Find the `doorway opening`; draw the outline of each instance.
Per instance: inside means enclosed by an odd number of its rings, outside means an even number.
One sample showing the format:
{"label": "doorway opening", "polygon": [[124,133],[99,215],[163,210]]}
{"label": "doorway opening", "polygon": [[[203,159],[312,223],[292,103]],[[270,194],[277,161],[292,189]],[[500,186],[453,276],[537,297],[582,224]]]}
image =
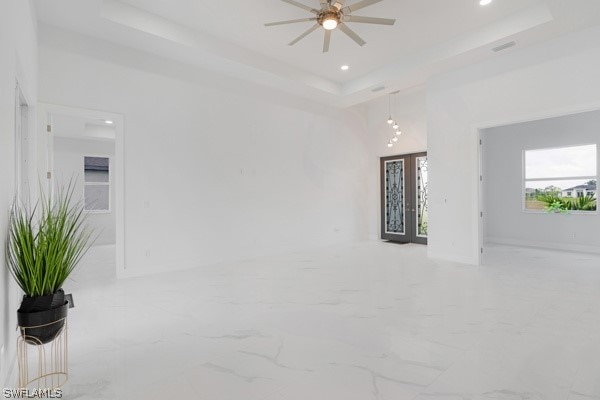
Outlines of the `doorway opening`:
{"label": "doorway opening", "polygon": [[46,119],[48,138],[48,184],[51,194],[55,188],[72,185],[74,192],[74,200],[83,204],[88,224],[94,231],[96,238],[92,246],[82,261],[83,267],[75,270],[73,277],[76,281],[109,280],[118,277],[124,270],[123,193],[122,146],[123,120],[122,116],[100,112],[49,105],[44,105],[43,109]]}
{"label": "doorway opening", "polygon": [[481,264],[487,264],[494,258],[489,255],[499,248],[515,248],[514,253],[520,248],[537,248],[571,252],[600,253],[595,234],[600,216],[597,210],[597,177],[600,170],[600,158],[596,157],[600,150],[597,127],[600,122],[600,111],[596,110],[503,125],[480,129],[480,222]]}
{"label": "doorway opening", "polygon": [[381,182],[381,239],[402,243],[411,243],[427,244],[428,230],[428,163],[427,152],[386,157],[380,158]]}
{"label": "doorway opening", "polygon": [[28,123],[29,115],[29,107],[24,95],[19,84],[17,84],[15,97],[15,176],[15,193],[16,197],[22,200],[26,200],[29,196],[30,184],[29,174],[30,156],[30,147]]}
{"label": "doorway opening", "polygon": [[[13,142],[9,154],[14,155],[12,168],[14,172],[11,183],[10,180],[2,190],[11,195],[13,201],[26,203],[30,194],[30,183],[35,163],[32,159],[34,149],[31,131],[32,110],[30,103],[25,95],[27,92],[21,84],[27,81],[16,78],[14,89],[14,122],[12,136]],[[0,379],[4,382],[9,382],[10,374],[14,369],[15,355],[11,345],[16,339],[14,328],[17,324],[17,315],[14,311],[22,300],[22,293],[20,288],[10,277],[8,268],[4,268],[0,280],[0,287],[2,302],[2,306],[0,310],[0,318],[3,322],[0,332]]]}

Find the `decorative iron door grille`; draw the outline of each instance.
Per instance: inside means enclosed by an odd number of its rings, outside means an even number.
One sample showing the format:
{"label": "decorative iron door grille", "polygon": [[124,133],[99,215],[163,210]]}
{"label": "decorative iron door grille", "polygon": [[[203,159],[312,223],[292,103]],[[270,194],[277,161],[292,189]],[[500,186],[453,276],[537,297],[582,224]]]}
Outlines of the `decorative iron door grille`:
{"label": "decorative iron door grille", "polygon": [[389,234],[405,234],[404,194],[405,190],[404,184],[405,180],[405,175],[404,160],[396,161],[385,161],[385,232]]}
{"label": "decorative iron door grille", "polygon": [[428,214],[427,206],[428,188],[428,161],[426,152],[413,154],[381,158],[381,239],[406,243],[411,242],[427,244]]}

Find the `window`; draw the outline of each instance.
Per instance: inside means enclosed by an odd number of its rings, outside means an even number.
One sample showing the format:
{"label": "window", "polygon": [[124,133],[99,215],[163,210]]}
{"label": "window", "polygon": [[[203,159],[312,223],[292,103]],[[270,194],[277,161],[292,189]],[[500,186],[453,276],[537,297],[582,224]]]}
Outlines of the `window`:
{"label": "window", "polygon": [[597,187],[597,145],[528,150],[524,151],[524,208],[529,211],[582,212],[596,211],[597,203],[596,193]]}
{"label": "window", "polygon": [[110,212],[110,182],[109,157],[98,157],[84,156],[84,208],[86,211],[99,212]]}

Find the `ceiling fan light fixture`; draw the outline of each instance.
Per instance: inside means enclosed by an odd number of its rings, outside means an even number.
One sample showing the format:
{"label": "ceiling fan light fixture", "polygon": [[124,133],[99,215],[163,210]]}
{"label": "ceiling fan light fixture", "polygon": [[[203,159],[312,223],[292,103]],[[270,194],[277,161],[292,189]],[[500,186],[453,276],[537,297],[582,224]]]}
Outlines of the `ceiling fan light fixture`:
{"label": "ceiling fan light fixture", "polygon": [[324,20],[322,25],[324,29],[329,30],[334,30],[338,25],[338,21],[334,18],[330,18]]}
{"label": "ceiling fan light fixture", "polygon": [[339,24],[341,20],[340,14],[337,10],[333,10],[329,9],[329,10],[322,12],[319,16],[319,23],[322,25],[324,29],[329,30],[334,30]]}

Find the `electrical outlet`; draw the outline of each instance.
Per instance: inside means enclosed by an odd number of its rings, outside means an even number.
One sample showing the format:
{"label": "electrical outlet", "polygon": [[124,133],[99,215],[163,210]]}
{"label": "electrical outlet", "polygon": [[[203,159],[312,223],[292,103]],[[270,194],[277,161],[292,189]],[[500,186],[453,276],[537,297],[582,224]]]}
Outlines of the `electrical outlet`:
{"label": "electrical outlet", "polygon": [[146,257],[150,257],[151,253],[151,252],[148,248],[145,253]]}

